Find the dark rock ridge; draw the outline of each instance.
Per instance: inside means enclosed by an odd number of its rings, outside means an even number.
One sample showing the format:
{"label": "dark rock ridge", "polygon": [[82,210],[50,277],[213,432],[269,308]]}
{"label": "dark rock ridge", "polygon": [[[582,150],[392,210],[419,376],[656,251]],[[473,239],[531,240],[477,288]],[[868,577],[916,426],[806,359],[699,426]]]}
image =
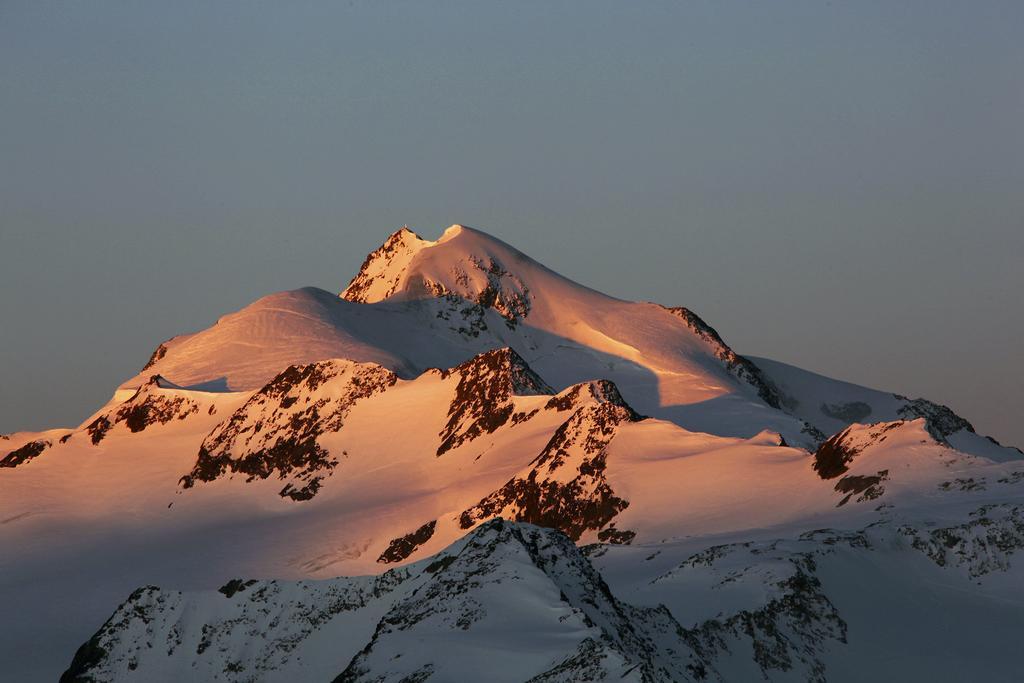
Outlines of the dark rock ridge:
{"label": "dark rock ridge", "polygon": [[946,406],[932,402],[922,398],[912,399],[899,395],[893,395],[898,399],[908,402],[898,410],[898,414],[906,420],[925,418],[930,431],[940,440],[944,441],[949,436],[961,430],[976,433],[973,425],[965,419],[959,416]]}
{"label": "dark rock ridge", "polygon": [[254,580],[232,579],[223,586],[218,589],[218,592],[229,598],[233,597],[237,593],[245,590],[259,581]]}
{"label": "dark rock ridge", "polygon": [[158,346],[151,355],[145,366],[142,368],[141,372],[144,372],[152,367],[166,355],[168,350],[167,343],[172,340],[168,340],[158,345]]}
{"label": "dark rock ridge", "polygon": [[872,430],[868,433],[868,443],[854,444],[851,435],[852,427],[847,428],[828,439],[815,451],[813,468],[823,480],[833,479],[849,471],[849,465],[853,460],[868,444],[881,443],[887,438],[885,433],[901,427],[906,423],[902,421],[872,424]]}
{"label": "dark rock ridge", "polygon": [[16,449],[11,451],[2,459],[0,459],[0,468],[13,468],[25,463],[40,455],[44,451],[52,445],[50,441],[41,439],[29,442]]}
{"label": "dark rock ridge", "polygon": [[437,450],[438,456],[484,434],[491,433],[512,420],[516,422],[526,419],[526,415],[516,416],[512,396],[517,395],[551,394],[555,392],[527,364],[512,348],[502,348],[483,353],[452,369],[439,371],[442,377],[459,376],[459,381],[448,412],[448,421],[439,434],[441,442]]}
{"label": "dark rock ridge", "polygon": [[197,482],[212,481],[229,473],[246,475],[246,481],[265,479],[275,474],[282,480],[288,480],[280,495],[295,500],[308,500],[316,494],[324,477],[330,474],[338,461],[316,441],[323,434],[340,430],[349,411],[356,402],[383,391],[397,383],[397,376],[379,365],[341,360],[332,360],[304,365],[291,366],[257,392],[226,421],[217,426],[202,442],[195,467],[180,480],[183,488],[192,488]]}
{"label": "dark rock ridge", "polygon": [[873,475],[848,475],[841,478],[834,487],[837,492],[847,494],[835,507],[841,507],[850,501],[853,496],[859,495],[855,502],[865,502],[879,498],[885,492],[880,483],[888,479],[889,470],[882,470]]}
{"label": "dark rock ridge", "polygon": [[625,400],[614,383],[608,380],[600,379],[573,385],[550,399],[545,405],[545,409],[549,410],[554,409],[561,412],[578,408],[589,400],[595,403],[606,403],[620,407],[627,411],[630,416],[630,421],[638,421],[644,418],[631,407]]}
{"label": "dark rock ridge", "polygon": [[410,533],[391,541],[388,547],[378,558],[376,562],[385,564],[399,562],[407,558],[420,546],[427,542],[434,535],[437,520],[432,520]]}
{"label": "dark rock ridge", "polygon": [[778,390],[768,377],[752,362],[736,353],[726,344],[717,331],[700,318],[697,314],[684,307],[662,307],[682,319],[693,332],[712,346],[715,355],[734,376],[753,387],[761,399],[770,406],[777,409],[782,409],[782,401]]}
{"label": "dark rock ridge", "polygon": [[183,420],[199,412],[199,403],[191,398],[163,390],[176,388],[159,375],[152,375],[148,381],[137,389],[133,396],[110,411],[94,419],[85,429],[94,445],[99,444],[105,437],[109,430],[122,423],[133,433],[141,432],[153,425],[164,425],[176,419]]}
{"label": "dark rock ridge", "polygon": [[[584,392],[598,403],[584,402],[558,429],[524,474],[518,475],[459,516],[460,526],[466,530],[483,520],[497,516],[559,529],[577,541],[585,531],[601,529],[630,504],[613,492],[606,479],[607,449],[621,423],[638,421],[642,418],[624,402],[611,382],[595,382],[570,388],[549,401],[548,406],[563,411],[569,399],[579,403]],[[608,536],[621,541],[631,540],[630,531]]]}

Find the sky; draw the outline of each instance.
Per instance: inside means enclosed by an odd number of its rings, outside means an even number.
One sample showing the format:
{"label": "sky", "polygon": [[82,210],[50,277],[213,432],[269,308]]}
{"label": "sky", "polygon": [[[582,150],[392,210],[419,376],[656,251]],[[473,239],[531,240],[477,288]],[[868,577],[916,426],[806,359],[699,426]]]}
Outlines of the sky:
{"label": "sky", "polygon": [[147,2],[2,0],[0,9],[0,432],[76,425],[101,405],[164,339],[201,328],[265,294],[310,285],[340,291],[369,252],[405,223],[430,240],[454,222],[489,231],[564,275],[615,296],[689,307],[708,320],[738,352],[780,360],[838,378],[945,403],[1003,442],[1024,446],[1024,4],[1017,2],[448,2]]}

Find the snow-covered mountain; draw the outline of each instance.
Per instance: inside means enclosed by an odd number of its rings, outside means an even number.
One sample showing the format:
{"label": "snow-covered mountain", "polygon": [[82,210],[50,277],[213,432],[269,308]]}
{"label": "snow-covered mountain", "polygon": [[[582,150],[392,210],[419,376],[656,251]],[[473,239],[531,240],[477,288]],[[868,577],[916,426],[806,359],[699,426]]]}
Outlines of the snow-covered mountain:
{"label": "snow-covered mountain", "polygon": [[918,532],[885,519],[854,531],[815,530],[793,538],[719,544],[694,553],[693,543],[664,543],[657,547],[589,546],[579,549],[559,531],[492,519],[432,557],[374,576],[296,582],[232,579],[217,589],[183,593],[146,586],[135,591],[77,652],[63,680],[379,681],[383,680],[604,681],[703,681],[1020,680],[1024,669],[1014,646],[1024,624],[1018,605],[998,597],[1023,577],[1007,560],[1024,545],[1020,508],[988,508],[968,525]]}
{"label": "snow-covered mountain", "polygon": [[[275,680],[291,677],[348,680],[466,680],[493,666],[508,680],[856,680],[871,651],[902,673],[960,680],[983,663],[1008,681],[1021,677],[1011,658],[964,621],[991,612],[1005,634],[1024,635],[1010,605],[1020,598],[1013,555],[1024,538],[1018,503],[1024,490],[1024,455],[988,439],[945,406],[839,382],[776,362],[742,357],[690,309],[621,301],[576,284],[485,233],[455,225],[433,243],[403,228],[372,253],[340,296],[311,288],[267,296],[206,329],[161,343],[146,366],[80,427],[5,436],[0,444],[0,659],[15,680],[51,680],[72,661],[67,680]],[[950,600],[957,618],[931,619],[921,601]],[[884,628],[871,629],[871,610],[889,610],[902,609]],[[949,642],[942,656],[926,660],[927,642]],[[918,634],[897,648],[893,623]],[[124,603],[92,639],[92,634],[118,603]]]}

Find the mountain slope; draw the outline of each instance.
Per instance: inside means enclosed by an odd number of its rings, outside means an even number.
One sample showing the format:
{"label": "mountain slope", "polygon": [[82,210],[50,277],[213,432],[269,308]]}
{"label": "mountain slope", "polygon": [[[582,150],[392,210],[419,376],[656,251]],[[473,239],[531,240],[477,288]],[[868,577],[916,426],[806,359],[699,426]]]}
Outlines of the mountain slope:
{"label": "mountain slope", "polygon": [[[413,377],[429,367],[452,367],[468,357],[493,348],[512,347],[558,390],[594,378],[610,378],[639,411],[676,422],[689,429],[731,436],[752,436],[765,427],[784,433],[790,442],[812,445],[816,436],[800,421],[778,411],[771,388],[761,379],[758,369],[731,351],[714,331],[689,310],[617,300],[570,281],[489,235],[463,226],[451,226],[437,242],[423,240],[405,228],[391,236],[366,262],[339,298],[313,288],[269,296],[197,334],[174,338],[160,347],[146,373],[158,372],[185,386],[224,386],[238,390],[258,388],[288,365],[339,357],[378,363],[404,377]],[[138,376],[125,383],[130,387],[141,380]]]}
{"label": "mountain slope", "polygon": [[135,388],[156,372],[183,386],[212,389],[255,390],[289,366],[334,358],[377,363],[407,379],[433,367],[452,367],[474,355],[494,348],[511,347],[557,390],[599,377],[614,381],[628,402],[641,413],[671,421],[691,431],[750,438],[766,428],[781,433],[788,443],[811,448],[852,422],[909,419],[930,414],[964,432],[954,437],[959,448],[991,457],[1018,457],[975,435],[969,423],[941,406],[857,388],[825,378],[811,382],[770,361],[751,362],[728,347],[717,332],[689,309],[618,300],[568,280],[494,237],[468,227],[454,225],[436,241],[425,240],[403,227],[369,256],[340,297],[314,288],[270,295],[198,333],[176,337],[158,347],[145,371],[122,385]]}
{"label": "mountain slope", "polygon": [[790,413],[801,418],[825,434],[833,434],[854,423],[906,420],[925,418],[937,437],[966,452],[998,460],[1013,460],[1023,455],[1018,448],[1003,446],[992,438],[979,435],[971,423],[945,406],[921,398],[911,399],[905,396],[884,392],[829,378],[779,362],[754,357],[754,362],[768,382],[775,387],[781,404]]}
{"label": "mountain slope", "polygon": [[[32,620],[0,623],[5,647],[44,652],[51,642],[69,648],[104,610],[132,587],[154,582],[213,590],[235,576],[298,578],[374,572],[431,556],[495,514],[559,527],[583,543],[631,544],[655,553],[665,539],[759,538],[768,533],[797,533],[826,526],[853,528],[888,518],[891,510],[943,515],[942,510],[999,503],[1018,495],[1022,461],[1000,463],[964,454],[933,437],[924,419],[845,431],[815,454],[785,446],[778,434],[766,431],[747,439],[690,432],[674,424],[638,415],[609,381],[584,382],[556,394],[513,350],[491,351],[448,370],[432,370],[406,381],[379,366],[336,360],[289,368],[257,392],[223,393],[182,390],[157,378],[25,463],[4,471],[1,534],[9,553],[0,573],[0,592],[15,611],[34,613]],[[146,405],[180,407],[185,419],[155,420],[137,432],[116,417]],[[858,491],[836,488],[884,472],[885,479]],[[816,466],[829,458],[829,451],[842,451],[839,475]],[[103,418],[114,424],[96,444],[89,428]],[[583,645],[576,663],[606,660]],[[39,609],[40,603],[59,607],[60,615]]]}
{"label": "mountain slope", "polygon": [[[222,668],[243,661],[246,671],[295,673],[284,649],[294,639],[313,639],[303,662],[321,661],[323,677],[455,672],[466,662],[440,662],[428,651],[393,661],[406,636],[376,629],[384,615],[441,609],[452,591],[407,596],[396,584],[421,586],[404,567],[426,567],[496,517],[557,528],[588,549],[616,593],[643,594],[639,576],[669,556],[679,563],[714,546],[746,544],[742,604],[704,629],[684,603],[666,614],[653,602],[605,598],[599,614],[572,596],[578,582],[597,585],[563,539],[543,541],[570,560],[565,579],[519,527],[503,527],[496,563],[475,600],[512,615],[520,599],[545,613],[523,615],[524,622],[562,634],[530,655],[538,681],[625,675],[637,680],[770,677],[813,679],[842,641],[843,627],[832,617],[833,593],[808,562],[865,529],[886,527],[889,541],[913,552],[877,571],[894,581],[915,562],[1012,573],[1024,458],[974,433],[968,422],[942,406],[849,385],[736,354],[712,328],[688,309],[620,301],[571,282],[493,237],[455,225],[434,243],[402,229],[371,255],[340,297],[316,288],[270,295],[198,332],[160,345],[143,372],[123,384],[108,403],[75,429],[12,434],[0,440],[0,598],[11,618],[0,618],[0,660],[17,680],[53,680],[57,653],[71,652],[132,589],[153,583],[210,593],[238,576],[292,581],[383,573],[388,578],[339,580],[335,588],[263,588],[280,596],[241,613],[146,590],[123,616],[141,638],[134,614],[172,605],[182,628],[199,629],[186,650],[199,650],[204,625],[222,623],[231,660],[202,659]],[[235,648],[255,630],[281,626],[280,641],[263,661]],[[352,647],[345,662],[333,660],[318,627],[337,618]],[[319,600],[373,606],[375,617],[355,628],[356,608],[325,616],[308,605]],[[799,540],[799,552],[755,569],[775,539]],[[483,587],[495,578],[525,587],[511,602]],[[687,579],[693,604],[723,592]],[[992,581],[993,596],[1014,601],[1017,588]],[[970,592],[964,613],[975,614],[985,596]],[[243,596],[255,586],[246,579],[225,589]],[[825,527],[840,530],[831,535],[803,535]],[[553,624],[548,608],[566,618]]]}
{"label": "mountain slope", "polygon": [[[589,546],[590,562],[562,533],[496,520],[481,526],[431,558],[377,576],[294,583],[235,579],[213,591],[181,593],[149,587],[135,591],[75,656],[61,681],[215,679],[230,681],[267,680],[403,681],[418,680],[573,681],[857,681],[874,672],[873,662],[884,661],[886,675],[902,679],[1010,681],[1024,673],[1010,640],[1024,625],[1020,611],[987,595],[1021,574],[1014,558],[1024,546],[1024,533],[1001,540],[1003,564],[984,563],[992,547],[978,542],[947,559],[908,527],[888,521],[849,533],[823,529],[796,537],[717,545],[695,553],[684,544],[664,544],[656,548]],[[972,535],[967,526],[932,531],[956,546]],[[1019,509],[990,513],[1004,530],[1022,522]],[[945,614],[937,619],[921,601],[943,601]],[[994,630],[979,631],[978,621],[990,623]]]}

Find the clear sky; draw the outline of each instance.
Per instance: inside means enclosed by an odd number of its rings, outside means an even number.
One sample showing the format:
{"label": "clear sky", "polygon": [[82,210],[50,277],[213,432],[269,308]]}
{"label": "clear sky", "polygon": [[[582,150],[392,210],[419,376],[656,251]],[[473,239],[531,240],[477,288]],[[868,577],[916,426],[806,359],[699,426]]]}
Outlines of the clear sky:
{"label": "clear sky", "polygon": [[1002,441],[1024,445],[1024,3],[1018,2],[425,2],[60,2],[4,0],[0,4],[0,431],[75,425],[107,399],[116,385],[139,369],[160,340],[199,329],[266,293],[310,284],[339,291],[383,238],[405,222],[429,239],[456,221],[489,231],[569,277],[616,296],[691,307],[742,353],[770,357],[847,380],[944,402]]}

